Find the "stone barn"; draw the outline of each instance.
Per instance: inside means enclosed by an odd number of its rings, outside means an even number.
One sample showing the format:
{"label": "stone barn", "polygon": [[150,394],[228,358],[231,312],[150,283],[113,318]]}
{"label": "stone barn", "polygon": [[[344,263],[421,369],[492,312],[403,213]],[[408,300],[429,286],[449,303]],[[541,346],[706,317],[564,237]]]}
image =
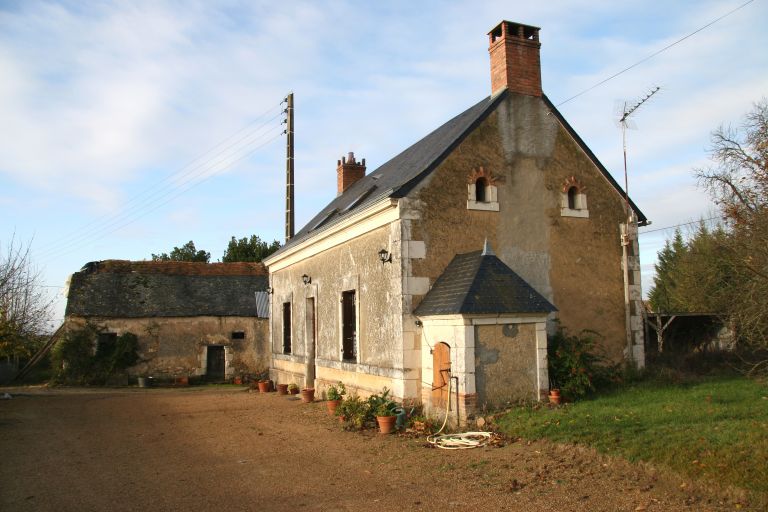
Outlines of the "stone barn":
{"label": "stone barn", "polygon": [[367,175],[365,161],[350,153],[336,163],[337,196],[265,262],[270,272],[272,377],[281,382],[297,382],[321,389],[339,379],[364,395],[389,387],[398,398],[420,402],[429,410],[452,404],[453,414],[466,419],[478,408],[495,407],[519,399],[539,399],[548,392],[547,337],[560,325],[575,333],[587,328],[603,335],[602,351],[612,360],[644,365],[637,227],[647,219],[544,94],[541,87],[539,28],[504,20],[489,33],[491,93]]}
{"label": "stone barn", "polygon": [[96,343],[108,343],[127,331],[138,336],[141,362],[129,370],[131,375],[170,378],[197,376],[216,381],[228,380],[235,376],[264,374],[269,366],[267,276],[266,268],[261,263],[209,263],[106,260],[87,264],[70,278],[64,327],[71,329],[89,322],[103,329]]}

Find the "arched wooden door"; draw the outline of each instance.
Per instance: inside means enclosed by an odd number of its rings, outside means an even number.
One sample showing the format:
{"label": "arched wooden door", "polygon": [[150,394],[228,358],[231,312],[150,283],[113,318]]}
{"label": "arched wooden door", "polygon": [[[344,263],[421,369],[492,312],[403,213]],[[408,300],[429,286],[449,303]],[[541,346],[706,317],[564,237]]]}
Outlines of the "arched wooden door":
{"label": "arched wooden door", "polygon": [[445,408],[450,398],[449,393],[450,371],[451,373],[450,347],[445,343],[436,343],[433,349],[433,370],[432,393],[432,406],[440,408]]}

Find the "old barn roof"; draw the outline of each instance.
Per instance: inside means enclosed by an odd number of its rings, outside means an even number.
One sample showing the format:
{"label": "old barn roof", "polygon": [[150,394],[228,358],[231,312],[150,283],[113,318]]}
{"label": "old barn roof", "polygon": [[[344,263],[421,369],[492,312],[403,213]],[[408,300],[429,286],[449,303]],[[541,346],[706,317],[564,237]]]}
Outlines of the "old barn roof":
{"label": "old barn roof", "polygon": [[428,316],[462,314],[467,315],[498,314],[548,313],[557,310],[554,306],[491,252],[487,250],[456,255],[413,313],[418,316]]}
{"label": "old barn roof", "polygon": [[[450,120],[376,169],[356,182],[334,199],[289,240],[276,254],[308,238],[373,203],[386,197],[395,198],[404,197],[423,179],[442,163],[445,158],[484,120],[490,115],[509,93],[505,89],[495,95],[485,98],[465,111]],[[619,194],[623,196],[624,192],[616,181],[545,95],[542,98],[546,106],[554,115]],[[645,216],[630,199],[630,204],[636,213],[641,224],[647,221]]]}
{"label": "old barn roof", "polygon": [[230,316],[257,316],[256,292],[264,292],[268,286],[267,269],[260,263],[219,263],[163,262],[109,260],[87,264],[70,279],[66,316],[132,318],[147,317]]}

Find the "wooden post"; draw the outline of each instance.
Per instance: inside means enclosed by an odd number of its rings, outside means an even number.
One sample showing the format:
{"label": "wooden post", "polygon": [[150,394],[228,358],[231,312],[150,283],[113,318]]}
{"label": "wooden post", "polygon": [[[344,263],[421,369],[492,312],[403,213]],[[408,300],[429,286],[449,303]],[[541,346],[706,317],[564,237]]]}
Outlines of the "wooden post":
{"label": "wooden post", "polygon": [[287,116],[287,123],[286,132],[287,136],[286,157],[286,232],[285,237],[287,242],[294,237],[294,137],[294,101],[293,94],[291,91],[286,98],[287,104],[286,112]]}

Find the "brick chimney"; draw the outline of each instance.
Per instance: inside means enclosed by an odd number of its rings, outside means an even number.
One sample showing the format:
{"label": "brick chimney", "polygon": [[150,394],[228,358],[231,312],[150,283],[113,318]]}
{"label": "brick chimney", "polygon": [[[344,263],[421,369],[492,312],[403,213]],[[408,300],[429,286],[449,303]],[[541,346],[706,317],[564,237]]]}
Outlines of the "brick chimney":
{"label": "brick chimney", "polygon": [[510,92],[533,96],[542,96],[541,82],[539,28],[504,20],[489,33],[489,52],[490,56],[492,95],[506,87]]}
{"label": "brick chimney", "polygon": [[341,160],[337,161],[337,195],[341,195],[346,190],[356,182],[365,176],[365,172],[366,168],[365,159],[362,159],[362,162],[357,162],[353,152],[349,152],[347,157],[342,157]]}

